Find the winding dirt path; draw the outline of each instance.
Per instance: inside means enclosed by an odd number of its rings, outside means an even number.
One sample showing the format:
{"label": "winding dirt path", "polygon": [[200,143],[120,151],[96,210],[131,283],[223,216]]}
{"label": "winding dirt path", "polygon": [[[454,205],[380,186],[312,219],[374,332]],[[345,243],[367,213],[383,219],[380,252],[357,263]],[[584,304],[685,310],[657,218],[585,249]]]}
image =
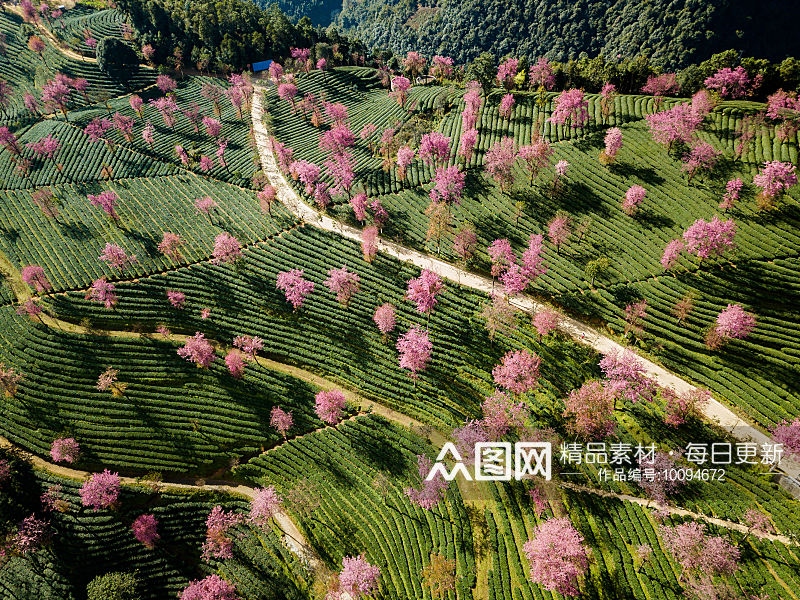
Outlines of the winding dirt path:
{"label": "winding dirt path", "polygon": [[[361,230],[345,224],[319,212],[301,199],[290,185],[278,167],[271,148],[270,137],[263,122],[262,95],[270,88],[258,87],[253,97],[251,114],[256,143],[261,160],[262,169],[277,192],[277,197],[296,217],[323,230],[333,232],[360,243],[361,239]],[[434,272],[442,277],[480,292],[490,294],[494,287],[490,278],[465,270],[437,258],[390,241],[379,239],[377,245],[379,250],[397,259]],[[517,308],[530,314],[545,310],[555,311],[559,314],[558,328],[578,342],[589,346],[601,353],[620,352],[626,348],[597,329],[564,314],[526,294],[520,294],[510,302]],[[730,433],[735,439],[763,444],[775,444],[772,438],[752,424],[745,421],[732,410],[712,397],[703,412],[706,419]],[[646,371],[647,376],[663,387],[670,387],[680,394],[697,388],[693,384],[644,357],[639,357]],[[794,496],[800,500],[800,463],[784,459],[779,467],[783,474],[781,484]]]}

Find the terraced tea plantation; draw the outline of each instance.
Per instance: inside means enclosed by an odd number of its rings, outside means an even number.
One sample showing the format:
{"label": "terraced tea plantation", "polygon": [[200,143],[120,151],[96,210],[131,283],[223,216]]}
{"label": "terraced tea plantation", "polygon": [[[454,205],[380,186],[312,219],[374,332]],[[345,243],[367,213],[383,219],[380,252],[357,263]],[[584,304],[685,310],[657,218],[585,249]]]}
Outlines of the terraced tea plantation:
{"label": "terraced tea plantation", "polygon": [[[507,92],[449,80],[405,87],[398,75],[367,66],[288,62],[261,77],[196,75],[149,65],[143,56],[120,77],[99,69],[91,39],[118,38],[140,53],[142,41],[121,10],[84,3],[26,17],[26,3],[0,11],[5,50],[0,64],[0,238],[0,599],[359,600],[706,599],[794,599],[800,595],[800,510],[793,457],[800,452],[799,197],[790,175],[798,159],[797,133],[777,135],[775,120],[751,118],[764,104],[724,100],[703,114],[692,139],[717,151],[715,169],[687,176],[678,142],[667,148],[653,140],[651,114],[699,109],[701,100],[620,95],[585,95],[586,126],[557,123],[561,92],[514,91],[510,115]],[[719,230],[699,241],[721,250],[699,260],[685,231],[716,216],[735,221],[734,247]],[[761,192],[765,163],[784,163],[786,188],[767,202]],[[549,448],[550,466],[513,461],[517,443]],[[481,473],[479,442],[511,454]],[[598,160],[613,127],[623,136],[614,160]],[[743,180],[736,203],[720,209],[728,181]],[[622,210],[632,185],[646,189],[644,200]],[[667,262],[664,247],[679,237],[681,253]],[[532,175],[522,147],[540,153]]]}

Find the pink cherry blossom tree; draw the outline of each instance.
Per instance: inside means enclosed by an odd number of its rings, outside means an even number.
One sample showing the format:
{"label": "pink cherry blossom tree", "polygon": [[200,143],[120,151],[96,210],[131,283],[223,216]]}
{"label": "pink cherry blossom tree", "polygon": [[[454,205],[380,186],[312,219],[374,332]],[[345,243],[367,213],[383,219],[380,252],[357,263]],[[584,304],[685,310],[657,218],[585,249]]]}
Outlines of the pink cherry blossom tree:
{"label": "pink cherry blossom tree", "polygon": [[520,431],[524,428],[526,419],[528,415],[528,410],[524,402],[515,402],[508,393],[496,390],[491,396],[487,397],[481,405],[483,416],[481,423],[487,434],[491,440],[497,440],[513,429]]}
{"label": "pink cherry blossom tree", "polygon": [[378,246],[377,247],[378,227],[374,225],[366,226],[362,231],[362,237],[361,241],[363,258],[368,262],[371,262],[377,254]]}
{"label": "pink cherry blossom tree", "polygon": [[502,191],[507,191],[513,183],[513,167],[517,158],[517,153],[513,137],[504,137],[490,147],[486,154],[485,171],[491,177],[500,185]]}
{"label": "pink cherry blossom tree", "polygon": [[482,442],[488,442],[489,438],[488,434],[481,421],[477,420],[469,420],[464,426],[454,429],[452,437],[455,441],[456,447],[463,461],[468,462],[474,461],[475,455],[475,444]]}
{"label": "pink cherry blossom tree", "polygon": [[544,243],[544,236],[540,234],[531,234],[528,246],[522,255],[522,265],[521,267],[523,275],[527,278],[530,283],[534,282],[537,278],[547,272],[548,268],[544,263],[544,254],[545,250]]}
{"label": "pink cherry blossom tree", "polygon": [[561,318],[557,312],[548,310],[541,310],[534,314],[532,318],[532,323],[540,338],[549,334],[557,329]]}
{"label": "pink cherry blossom tree", "polygon": [[682,170],[688,173],[688,181],[691,181],[695,174],[711,171],[713,169],[721,155],[712,145],[706,142],[699,142],[692,146],[687,154],[684,155],[683,160]]}
{"label": "pink cherry blossom tree", "polygon": [[101,303],[108,309],[112,309],[118,302],[118,297],[115,291],[115,286],[104,277],[94,280],[86,294],[85,299]]}
{"label": "pink cherry blossom tree", "polygon": [[415,505],[426,510],[430,510],[440,503],[444,496],[449,484],[440,473],[435,474],[431,479],[427,479],[433,464],[429,457],[425,455],[417,455],[418,472],[421,483],[419,488],[408,487],[404,489],[404,492],[411,502]]}
{"label": "pink cherry blossom tree", "polygon": [[419,372],[425,370],[430,359],[433,346],[430,340],[427,332],[417,327],[413,327],[405,333],[399,337],[396,346],[399,353],[399,364],[400,368],[410,370],[412,378],[416,379]]}
{"label": "pink cherry blossom tree", "polygon": [[411,81],[407,78],[403,76],[396,76],[391,79],[391,90],[389,95],[395,98],[398,104],[404,107],[408,96],[408,91],[411,87]]}
{"label": "pink cherry blossom tree", "polygon": [[652,95],[657,109],[660,106],[664,96],[677,93],[680,87],[675,73],[663,73],[665,74],[649,76],[641,91],[644,94]]}
{"label": "pink cherry blossom tree", "polygon": [[55,77],[46,83],[42,88],[42,94],[41,98],[43,103],[48,110],[53,110],[57,109],[61,111],[65,119],[68,119],[67,108],[71,98],[72,90],[71,88],[72,80],[58,72]]}
{"label": "pink cherry blossom tree", "polygon": [[99,258],[109,266],[120,270],[121,271],[126,267],[138,261],[135,255],[128,255],[126,251],[118,245],[110,243],[106,243],[103,251]]}
{"label": "pink cherry blossom tree", "polygon": [[516,263],[516,257],[508,239],[504,238],[494,240],[488,247],[487,251],[492,265],[491,270],[492,277],[498,277],[507,269],[512,265]]}
{"label": "pink cherry blossom tree", "polygon": [[703,117],[694,111],[689,104],[681,103],[663,111],[645,115],[645,119],[649,125],[654,141],[667,146],[668,152],[673,146],[677,141],[688,145],[692,140],[696,131],[703,121]]}
{"label": "pink cherry blossom tree", "polygon": [[472,157],[473,151],[477,143],[478,137],[478,132],[476,128],[471,128],[464,131],[461,136],[458,154],[464,161],[464,165],[469,165]]}
{"label": "pink cherry blossom tree", "polygon": [[604,354],[599,364],[605,378],[605,383],[615,398],[621,398],[634,403],[640,400],[653,400],[654,384],[647,376],[644,365],[636,353],[628,349],[624,349],[620,351],[612,350]]}
{"label": "pink cherry blossom tree", "polygon": [[612,433],[616,427],[613,417],[615,397],[601,381],[595,380],[586,381],[580,388],[571,391],[565,401],[565,407],[564,416],[569,418],[568,428],[573,433],[585,439],[603,439]]}
{"label": "pink cherry blossom tree", "polygon": [[706,525],[692,521],[673,527],[661,527],[660,532],[665,546],[672,556],[680,565],[682,569],[680,581],[708,586],[714,585],[714,576],[732,575],[739,567],[740,552],[737,547],[722,537],[711,536],[706,533]]}
{"label": "pink cherry blossom tree", "polygon": [[163,235],[162,240],[157,247],[160,252],[171,259],[176,262],[180,261],[182,257],[180,250],[184,243],[184,241],[180,235],[170,232],[165,232]]}
{"label": "pink cherry blossom tree", "polygon": [[214,350],[211,344],[200,331],[193,336],[188,338],[184,346],[177,351],[178,355],[190,362],[195,363],[198,367],[203,368],[209,367],[215,358]]}
{"label": "pink cherry blossom tree", "polygon": [[623,144],[623,135],[621,129],[614,127],[607,130],[604,140],[605,148],[600,157],[601,164],[611,164],[616,160],[616,156]]}
{"label": "pink cherry blossom tree", "polygon": [[446,167],[440,167],[436,168],[434,180],[434,185],[430,192],[430,197],[433,202],[441,202],[449,204],[459,204],[461,199],[465,183],[466,174],[462,171],[458,165],[453,165]]}
{"label": "pink cherry blossom tree", "polygon": [[764,168],[753,178],[754,185],[761,189],[759,196],[760,201],[759,206],[765,208],[771,208],[775,200],[779,198],[790,188],[797,184],[796,166],[790,162],[771,161],[765,162]]}
{"label": "pink cherry blossom tree", "polygon": [[382,335],[385,337],[394,330],[396,323],[396,319],[394,306],[389,303],[384,303],[377,308],[374,314],[373,319]]}
{"label": "pink cherry blossom tree", "polygon": [[263,488],[256,488],[255,495],[251,501],[249,521],[261,527],[266,527],[276,514],[282,513],[283,507],[283,503],[273,484]]}
{"label": "pink cherry blossom tree", "polygon": [[664,423],[672,427],[677,427],[685,423],[691,419],[700,419],[704,408],[709,402],[711,398],[710,393],[706,390],[698,388],[692,389],[679,394],[669,388],[665,388],[662,392],[662,395],[666,401]]}
{"label": "pink cherry blossom tree", "polygon": [[211,117],[205,116],[202,119],[202,123],[208,136],[213,138],[217,138],[221,134],[222,126],[220,121]]}
{"label": "pink cherry blossom tree", "polygon": [[627,190],[622,203],[622,209],[625,214],[632,217],[636,212],[646,196],[647,192],[645,188],[639,185],[634,185]]}
{"label": "pink cherry blossom tree", "polygon": [[671,471],[681,468],[676,457],[661,451],[654,451],[651,455],[643,454],[638,458],[637,463],[642,472],[641,480],[637,482],[639,486],[650,499],[662,504],[667,503],[667,497],[676,493],[684,486],[686,482],[671,475]]}
{"label": "pink cherry blossom tree", "polygon": [[615,85],[609,82],[605,82],[603,85],[599,94],[600,98],[600,106],[603,123],[606,123],[615,110],[615,99],[618,95],[617,90]]}
{"label": "pink cherry blossom tree", "polygon": [[39,518],[32,514],[24,519],[18,526],[16,532],[11,540],[11,548],[21,555],[24,556],[37,551],[49,540],[52,535],[52,531],[48,521]]}
{"label": "pink cherry blossom tree", "polygon": [[288,431],[290,430],[293,425],[293,417],[291,411],[285,411],[278,406],[274,406],[271,411],[270,416],[270,425],[273,427],[286,439]]}
{"label": "pink cherry blossom tree", "polygon": [[520,351],[509,351],[503,358],[501,364],[494,367],[492,373],[495,384],[517,394],[522,394],[536,388],[541,360],[537,355],[526,350]]}
{"label": "pink cherry blossom tree", "polygon": [[705,87],[717,91],[723,99],[738,99],[743,98],[752,93],[753,89],[760,84],[760,75],[752,83],[755,84],[751,86],[751,81],[748,73],[741,65],[733,69],[726,66],[704,80]]}
{"label": "pink cherry blossom tree", "polygon": [[257,353],[263,350],[264,344],[263,340],[257,336],[252,337],[243,335],[241,336],[236,336],[233,341],[233,346],[241,350],[245,354],[248,359],[257,360]]}
{"label": "pink cherry blossom tree", "polygon": [[771,433],[777,443],[783,444],[784,451],[787,455],[796,459],[800,456],[800,418],[796,418],[793,422],[782,420],[772,429]]}
{"label": "pink cherry blossom tree", "polygon": [[695,255],[701,260],[714,256],[721,256],[735,247],[734,238],[736,231],[736,226],[734,220],[720,220],[716,214],[710,222],[703,219],[697,219],[683,234],[683,238],[687,252]]}
{"label": "pink cherry blossom tree", "polygon": [[25,283],[35,289],[37,293],[49,292],[54,288],[49,281],[42,267],[37,265],[27,265],[21,269],[21,277]]}
{"label": "pink cherry blossom tree", "polygon": [[512,89],[514,85],[514,80],[518,72],[519,60],[510,56],[502,62],[498,67],[496,78],[498,84],[508,90]]}
{"label": "pink cherry blossom tree", "polygon": [[724,211],[730,210],[739,199],[742,190],[744,186],[744,182],[739,178],[733,178],[726,183],[726,190],[722,200],[719,205],[719,208]]}
{"label": "pink cherry blossom tree", "polygon": [[156,76],[156,86],[164,95],[174,92],[177,87],[177,83],[170,76],[163,74]]}
{"label": "pink cherry blossom tree", "polygon": [[206,196],[204,197],[195,199],[193,203],[197,212],[204,215],[209,218],[209,223],[211,219],[210,217],[212,210],[217,209],[219,206],[217,202],[210,196]]}
{"label": "pink cherry blossom tree", "polygon": [[513,95],[509,93],[504,95],[501,100],[499,106],[498,111],[501,116],[506,119],[510,119],[513,113],[513,109],[515,104],[515,100]]}
{"label": "pink cherry blossom tree", "polygon": [[456,233],[453,242],[453,251],[461,262],[465,264],[471,260],[477,248],[477,235],[471,224],[467,223]]}
{"label": "pink cherry blossom tree", "polygon": [[554,107],[549,121],[554,124],[568,125],[573,129],[583,128],[587,124],[589,119],[588,108],[588,103],[581,89],[572,89],[563,91],[554,101]]}
{"label": "pink cherry blossom tree", "polygon": [[437,131],[433,131],[422,136],[419,151],[419,157],[424,163],[434,166],[441,166],[447,163],[450,157],[450,139]]}
{"label": "pink cherry blossom tree", "polygon": [[91,475],[88,480],[84,482],[80,489],[80,495],[83,506],[96,509],[111,508],[117,503],[120,492],[120,479],[118,473],[113,473],[106,469],[102,472]]}
{"label": "pink cherry blossom tree", "polygon": [[315,396],[315,411],[320,420],[330,425],[336,425],[341,421],[343,412],[346,404],[346,399],[344,393],[340,390],[331,390],[329,391],[320,391]]}
{"label": "pink cherry blossom tree", "polygon": [[439,275],[429,270],[423,270],[418,278],[409,280],[405,297],[416,305],[418,312],[429,316],[438,300],[437,296],[444,290],[444,286]]}
{"label": "pink cherry blossom tree", "polygon": [[552,64],[547,58],[539,57],[536,62],[529,68],[529,82],[531,89],[540,88],[547,90],[551,90],[555,84],[555,76]]}
{"label": "pink cherry blossom tree", "polygon": [[190,583],[181,593],[180,600],[240,600],[235,591],[235,587],[230,583],[226,581],[216,574],[213,574],[201,580]]}
{"label": "pink cherry blossom tree", "polygon": [[225,232],[216,235],[211,262],[215,264],[231,263],[240,260],[242,257],[241,243],[235,237]]}
{"label": "pink cherry blossom tree", "polygon": [[86,195],[91,205],[101,207],[106,214],[115,222],[119,223],[119,216],[116,212],[116,206],[118,198],[117,194],[111,190],[106,190],[97,195]]}
{"label": "pink cherry blossom tree", "polygon": [[77,441],[73,438],[56,438],[51,445],[50,456],[54,462],[64,462],[71,464],[77,462],[80,456],[80,447]]}
{"label": "pink cherry blossom tree", "polygon": [[345,306],[347,306],[354,295],[358,292],[359,288],[360,278],[358,274],[347,270],[346,265],[339,269],[330,269],[328,272],[329,278],[324,282],[330,291],[337,295],[337,301]]}
{"label": "pink cherry blossom tree", "polygon": [[206,539],[202,546],[202,554],[204,559],[208,560],[212,558],[223,559],[228,559],[233,557],[233,541],[228,534],[229,530],[243,521],[242,515],[232,511],[225,511],[219,504],[212,509],[207,518],[206,523],[207,528]]}
{"label": "pink cherry blossom tree", "polygon": [[716,333],[724,339],[742,339],[748,336],[755,329],[756,323],[756,318],[753,314],[745,312],[741,305],[737,304],[728,304],[727,308],[721,311],[716,318],[715,327]]}
{"label": "pink cherry blossom tree", "polygon": [[438,55],[435,55],[432,60],[430,72],[441,84],[444,79],[452,76],[454,72],[454,62],[452,58]]}
{"label": "pink cherry blossom tree", "polygon": [[291,303],[295,311],[301,307],[309,294],[314,290],[315,283],[304,278],[304,271],[301,269],[293,269],[286,272],[279,272],[277,276],[276,287],[284,292],[287,301]]}
{"label": "pink cherry blossom tree", "polygon": [[520,147],[518,156],[525,164],[530,174],[529,185],[532,186],[535,178],[541,170],[549,165],[553,150],[550,144],[543,137],[535,140],[532,144]]}
{"label": "pink cherry blossom tree", "polygon": [[558,254],[560,254],[560,249],[568,240],[572,233],[571,224],[571,218],[566,214],[557,214],[548,224],[548,236],[551,242],[556,248]]}
{"label": "pink cherry blossom tree", "polygon": [[406,180],[407,170],[413,161],[416,152],[411,148],[407,146],[403,146],[398,149],[397,154],[396,162],[398,169],[397,174],[399,179],[402,181]]}
{"label": "pink cherry blossom tree", "polygon": [[131,527],[134,537],[147,548],[152,549],[155,547],[155,543],[160,539],[160,535],[157,530],[158,524],[158,520],[152,514],[142,514],[134,520]]}
{"label": "pink cherry blossom tree", "polygon": [[366,561],[365,556],[362,554],[355,557],[344,557],[342,563],[342,569],[338,577],[338,586],[339,590],[330,600],[343,600],[347,597],[357,600],[367,596],[371,596],[378,591],[378,581],[381,571],[380,567],[373,565]]}
{"label": "pink cherry blossom tree", "polygon": [[35,142],[26,144],[26,147],[30,149],[39,159],[54,160],[61,148],[61,142],[51,134],[49,134]]}
{"label": "pink cherry blossom tree", "polygon": [[580,533],[576,530],[567,517],[562,518],[551,518],[536,526],[531,539],[523,545],[523,551],[530,563],[531,568],[530,573],[531,580],[549,591],[554,591],[566,596],[579,596],[579,578],[587,571],[589,552]]}
{"label": "pink cherry blossom tree", "polygon": [[660,261],[664,270],[670,270],[677,262],[681,253],[685,248],[684,242],[680,238],[669,241],[665,248]]}
{"label": "pink cherry blossom tree", "polygon": [[237,349],[232,349],[225,355],[225,364],[231,376],[237,379],[241,379],[244,377],[246,365],[245,356]]}

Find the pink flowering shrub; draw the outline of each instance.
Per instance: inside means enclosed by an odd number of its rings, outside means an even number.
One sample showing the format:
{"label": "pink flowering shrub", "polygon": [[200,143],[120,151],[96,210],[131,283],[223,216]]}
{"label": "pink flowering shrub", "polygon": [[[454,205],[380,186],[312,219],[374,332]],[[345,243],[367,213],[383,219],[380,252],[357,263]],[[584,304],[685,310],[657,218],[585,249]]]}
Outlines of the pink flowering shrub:
{"label": "pink flowering shrub", "polygon": [[303,304],[308,296],[313,290],[315,286],[314,282],[309,281],[304,278],[304,271],[301,269],[293,269],[287,272],[279,272],[277,276],[276,287],[284,292],[287,301],[290,302],[295,310],[299,309]]}
{"label": "pink flowering shrub", "polygon": [[728,304],[727,308],[720,312],[716,319],[715,327],[716,333],[725,339],[741,339],[746,337],[755,329],[756,323],[756,317],[749,313],[745,312],[741,305],[735,304]]}
{"label": "pink flowering shrub", "polygon": [[430,359],[432,350],[432,345],[427,332],[417,327],[414,327],[401,336],[398,340],[396,346],[399,353],[399,364],[401,368],[410,370],[412,378],[416,378],[419,372],[425,370]]}
{"label": "pink flowering shrub", "polygon": [[587,124],[589,119],[588,108],[588,103],[581,89],[572,89],[563,91],[554,101],[554,108],[549,121],[554,124],[569,125],[571,129],[582,128]]}
{"label": "pink flowering shrub", "polygon": [[384,336],[387,335],[394,330],[396,323],[395,310],[393,305],[389,303],[384,303],[377,308],[374,314],[373,319],[379,330]]}
{"label": "pink flowering shrub", "polygon": [[640,204],[644,201],[647,192],[646,189],[638,185],[634,185],[627,190],[622,203],[622,209],[625,214],[632,217],[636,212]]}
{"label": "pink flowering shrub", "polygon": [[348,305],[352,297],[358,292],[360,279],[358,274],[347,270],[346,265],[339,269],[330,269],[328,272],[329,277],[325,283],[329,290],[336,295],[338,302],[346,306]]}
{"label": "pink flowering shrub", "polygon": [[346,399],[343,392],[339,390],[331,390],[329,391],[320,391],[315,396],[315,411],[318,417],[324,422],[330,425],[337,425],[341,420],[346,403]]}
{"label": "pink flowering shrub", "polygon": [[443,498],[448,487],[449,483],[439,472],[430,479],[426,479],[433,465],[432,461],[426,455],[418,455],[417,458],[419,476],[421,480],[421,487],[418,489],[411,487],[404,488],[404,492],[411,502],[415,505],[426,510],[430,510],[440,503]]}
{"label": "pink flowering shrub", "polygon": [[504,356],[500,365],[495,366],[492,372],[495,384],[517,394],[521,394],[534,389],[537,385],[541,360],[535,353],[531,353],[526,350],[520,351],[510,351]]}
{"label": "pink flowering shrub", "polygon": [[27,265],[21,269],[21,277],[25,283],[34,288],[37,293],[47,292],[53,289],[52,285],[46,276],[43,268],[37,265]]}
{"label": "pink flowering shrub", "polygon": [[202,580],[192,582],[181,593],[180,600],[240,600],[235,591],[235,587],[228,582],[222,579],[219,575],[213,574]]}
{"label": "pink flowering shrub", "polygon": [[133,533],[136,539],[146,547],[150,549],[154,548],[156,542],[160,539],[160,535],[157,530],[158,525],[158,521],[152,514],[143,514],[136,518],[131,527]]}
{"label": "pink flowering shrub", "polygon": [[274,516],[282,511],[282,501],[273,484],[264,488],[257,488],[255,496],[251,501],[249,520],[256,525],[265,527]]}
{"label": "pink flowering shrub", "polygon": [[291,411],[285,411],[278,406],[274,406],[271,410],[270,417],[270,425],[276,429],[285,439],[288,432],[293,425],[293,417]]}
{"label": "pink flowering shrub", "polygon": [[584,539],[571,523],[568,517],[562,518],[551,518],[536,526],[531,539],[523,545],[523,551],[530,563],[530,579],[547,590],[554,591],[566,596],[579,596],[578,580],[588,568],[588,550],[584,543]]}
{"label": "pink flowering shrub", "polygon": [[79,492],[83,506],[96,509],[111,508],[117,503],[120,492],[120,479],[118,474],[105,469],[103,472],[91,475],[88,480],[84,482]]}
{"label": "pink flowering shrub", "polygon": [[205,368],[209,367],[215,358],[214,348],[201,332],[197,332],[194,336],[188,338],[184,346],[177,350],[177,354],[188,361],[195,363],[198,367]]}
{"label": "pink flowering shrub", "polygon": [[721,220],[716,215],[710,222],[698,218],[683,234],[683,238],[687,252],[695,255],[702,260],[714,256],[721,256],[727,251],[735,248],[734,239],[736,228],[734,220]]}
{"label": "pink flowering shrub", "polygon": [[73,438],[57,438],[52,442],[50,453],[51,457],[54,462],[65,462],[69,464],[73,464],[79,459],[80,453],[80,448],[78,442]]}

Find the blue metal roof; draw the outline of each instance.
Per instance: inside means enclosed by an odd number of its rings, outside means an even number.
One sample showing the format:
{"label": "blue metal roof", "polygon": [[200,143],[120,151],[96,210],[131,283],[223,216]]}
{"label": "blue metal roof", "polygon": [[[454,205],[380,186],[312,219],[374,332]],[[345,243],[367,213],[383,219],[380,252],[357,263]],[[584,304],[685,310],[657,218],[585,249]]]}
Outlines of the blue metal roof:
{"label": "blue metal roof", "polygon": [[252,64],[252,68],[253,72],[258,72],[263,71],[269,69],[269,68],[273,61],[271,60],[264,60],[266,61],[255,62]]}

